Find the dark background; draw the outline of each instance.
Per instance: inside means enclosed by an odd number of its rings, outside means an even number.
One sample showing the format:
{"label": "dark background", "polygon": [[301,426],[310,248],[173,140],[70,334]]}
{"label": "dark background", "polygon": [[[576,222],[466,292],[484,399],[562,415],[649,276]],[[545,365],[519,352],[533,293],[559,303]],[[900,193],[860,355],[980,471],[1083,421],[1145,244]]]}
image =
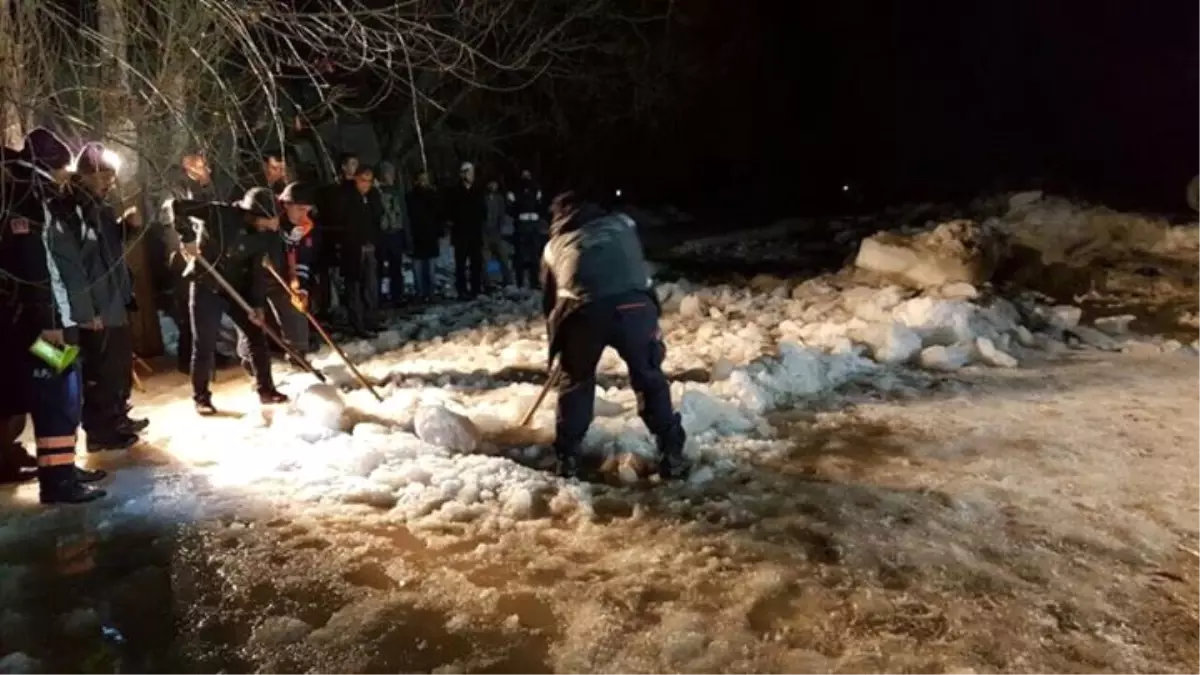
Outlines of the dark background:
{"label": "dark background", "polygon": [[643,201],[669,201],[708,218],[740,217],[751,220],[870,207],[901,202],[963,199],[990,190],[1038,187],[1119,207],[1170,212],[1184,210],[1186,184],[1198,170],[1198,4],[1195,0],[1060,2],[1049,0],[863,2],[855,0],[816,3],[799,0],[687,0],[678,2],[687,24],[670,35],[706,75],[654,126],[632,122],[602,143],[582,141],[562,154],[563,174],[575,173],[583,162]]}

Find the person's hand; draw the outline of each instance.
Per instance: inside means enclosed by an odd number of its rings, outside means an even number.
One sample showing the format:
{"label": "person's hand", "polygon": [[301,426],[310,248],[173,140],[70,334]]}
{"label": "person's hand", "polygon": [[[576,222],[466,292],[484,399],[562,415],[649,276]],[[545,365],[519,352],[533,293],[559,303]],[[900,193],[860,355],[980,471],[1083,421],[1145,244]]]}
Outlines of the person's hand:
{"label": "person's hand", "polygon": [[249,315],[249,320],[255,325],[261,327],[265,324],[265,311],[261,308],[253,308]]}
{"label": "person's hand", "polygon": [[65,344],[65,340],[63,331],[59,329],[41,331],[39,337],[46,342],[58,346],[62,346]]}
{"label": "person's hand", "polygon": [[136,206],[132,206],[124,211],[122,218],[125,224],[133,228],[140,228],[143,224],[143,220],[139,210]]}
{"label": "person's hand", "polygon": [[195,258],[199,256],[199,252],[198,245],[194,242],[182,244],[183,253],[190,259]]}
{"label": "person's hand", "polygon": [[307,291],[303,290],[295,290],[292,299],[292,303],[295,308],[301,311],[307,311],[309,300],[309,295]]}

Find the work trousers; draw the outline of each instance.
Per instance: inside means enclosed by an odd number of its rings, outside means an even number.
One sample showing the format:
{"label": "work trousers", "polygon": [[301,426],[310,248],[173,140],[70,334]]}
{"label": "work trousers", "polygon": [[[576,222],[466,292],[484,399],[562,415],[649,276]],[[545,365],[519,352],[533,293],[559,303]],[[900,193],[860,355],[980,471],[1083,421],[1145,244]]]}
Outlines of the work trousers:
{"label": "work trousers", "polygon": [[348,254],[344,253],[342,270],[344,282],[343,303],[346,308],[349,323],[354,329],[363,331],[373,326],[377,320],[380,289],[378,275],[378,265],[374,249],[361,249],[353,259],[347,259]]}
{"label": "work trousers", "polygon": [[461,298],[473,297],[482,293],[484,265],[482,241],[459,243],[454,245],[455,271],[455,281],[457,294]]}
{"label": "work trousers", "polygon": [[514,228],[513,241],[514,250],[512,258],[516,284],[521,287],[540,288],[539,276],[541,259],[545,243],[544,238],[539,231],[537,222],[523,221],[517,221]]}
{"label": "work trousers", "polygon": [[199,402],[206,402],[211,398],[210,384],[215,366],[215,354],[222,317],[227,314],[237,327],[239,342],[245,337],[248,346],[250,366],[259,392],[274,390],[271,368],[270,356],[263,331],[252,322],[244,309],[223,294],[203,283],[191,282],[190,319],[193,330],[191,372],[194,399]]}
{"label": "work trousers", "polygon": [[83,388],[82,419],[83,428],[90,438],[115,434],[120,423],[126,416],[126,405],[132,390],[132,349],[131,334],[128,326],[107,326],[100,330],[80,330],[80,341]]}
{"label": "work trousers", "polygon": [[61,372],[57,372],[32,355],[28,355],[30,366],[28,383],[30,412],[33,422],[37,452],[38,478],[42,492],[52,491],[60,486],[76,482],[75,452],[82,405],[81,371],[77,362]]}
{"label": "work trousers", "polygon": [[612,346],[626,363],[632,388],[637,396],[639,415],[651,433],[656,436],[660,452],[678,452],[684,445],[684,433],[679,419],[672,407],[669,384],[661,368],[666,354],[659,329],[657,308],[645,293],[635,292],[587,303],[567,317],[557,331],[556,343],[560,345],[561,374],[556,385],[558,393],[555,449],[561,455],[576,453],[585,436],[594,416],[595,372],[604,349]]}

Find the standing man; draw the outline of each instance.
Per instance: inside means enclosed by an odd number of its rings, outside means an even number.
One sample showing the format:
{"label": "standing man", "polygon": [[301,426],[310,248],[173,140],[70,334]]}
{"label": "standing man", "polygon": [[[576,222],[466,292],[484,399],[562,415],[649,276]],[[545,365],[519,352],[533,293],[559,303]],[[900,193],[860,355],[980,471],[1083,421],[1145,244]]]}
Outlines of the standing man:
{"label": "standing man", "polygon": [[311,190],[307,184],[295,182],[285,188],[280,198],[287,223],[284,227],[287,232],[287,268],[277,270],[289,283],[293,296],[287,320],[293,324],[287,330],[298,338],[294,345],[302,354],[310,351],[309,324],[304,312],[309,312],[309,300],[313,285],[313,269],[316,263],[319,246],[318,232],[312,214],[314,198]]}
{"label": "standing man", "polygon": [[555,449],[561,476],[570,477],[579,474],[579,449],[594,415],[595,370],[604,349],[612,346],[626,363],[643,422],[656,438],[660,457],[659,474],[664,479],[682,479],[689,471],[683,453],[685,434],[679,417],[672,408],[669,384],[661,368],[666,353],[659,325],[659,311],[642,248],[631,219],[621,214],[609,214],[569,192],[556,197],[551,209],[553,220],[542,263],[543,307],[547,319],[551,361],[560,356]]}
{"label": "standing man", "polygon": [[359,338],[373,338],[376,327],[379,291],[376,252],[381,235],[380,226],[383,210],[379,192],[374,186],[374,172],[370,166],[358,165],[353,181],[346,186],[339,198],[338,220],[342,226],[340,262],[344,283],[343,303],[346,307],[352,332]]}
{"label": "standing man", "polygon": [[50,131],[39,127],[29,133],[15,161],[7,165],[0,201],[0,289],[0,346],[6,358],[0,359],[0,412],[11,422],[5,425],[6,432],[19,434],[21,425],[11,420],[31,413],[34,426],[40,501],[45,504],[90,502],[106,494],[83,484],[105,477],[103,472],[83,470],[75,466],[75,453],[82,399],[79,365],[73,362],[60,370],[29,352],[37,340],[60,348],[78,341],[78,327],[72,318],[71,299],[46,243],[50,228],[67,232],[72,225],[60,223],[62,209],[53,207],[52,200],[61,199],[69,178],[70,152],[64,143]]}
{"label": "standing man", "polygon": [[463,162],[460,168],[460,181],[448,194],[449,218],[451,225],[451,243],[454,249],[455,261],[456,288],[459,299],[468,299],[476,297],[482,292],[483,270],[483,229],[487,214],[485,194],[476,181],[475,168],[471,162]]}
{"label": "standing man", "polygon": [[504,225],[507,217],[505,198],[500,192],[499,182],[491,179],[488,183],[486,196],[487,214],[484,229],[484,246],[490,260],[495,260],[500,268],[503,286],[510,286],[513,281],[507,245],[504,239]]}
{"label": "standing man", "polygon": [[434,262],[439,256],[440,240],[443,235],[440,196],[431,181],[427,171],[420,171],[416,176],[415,183],[406,200],[409,211],[412,234],[412,255],[414,259],[414,284],[417,295],[424,302],[430,301],[434,293]]}
{"label": "standing man", "polygon": [[80,296],[77,306],[90,306],[95,318],[90,322],[82,322],[81,343],[84,390],[82,417],[89,452],[129,448],[138,441],[137,433],[149,425],[146,420],[131,420],[126,411],[131,390],[133,361],[132,340],[127,318],[127,309],[133,298],[131,277],[124,258],[123,232],[126,227],[141,227],[140,218],[135,209],[129,209],[120,219],[106,200],[116,178],[116,168],[110,164],[101,143],[88,143],[75,159],[76,173],[72,180],[72,195],[84,225],[79,247],[81,261],[88,279],[88,292]]}
{"label": "standing man", "polygon": [[510,214],[514,220],[514,233],[513,238],[514,250],[513,259],[517,286],[538,287],[538,268],[541,254],[544,243],[541,228],[543,217],[543,193],[534,180],[530,170],[526,169],[521,172],[519,184],[515,191],[509,191],[506,196],[509,204]]}
{"label": "standing man", "polygon": [[[271,362],[263,331],[265,295],[264,278],[260,271],[263,259],[267,256],[271,237],[277,237],[278,219],[274,197],[264,188],[252,188],[237,206],[179,200],[170,205],[174,226],[180,235],[189,263],[183,276],[190,282],[191,322],[193,330],[191,376],[196,411],[205,417],[216,414],[210,389],[217,340],[222,316],[228,314],[241,334],[246,336],[250,350],[252,375],[255,379],[260,402],[264,404],[284,403],[288,398],[275,388],[271,373]],[[201,255],[249,304],[253,311],[249,313],[213,278],[206,267],[194,259]]]}
{"label": "standing man", "polygon": [[386,266],[386,277],[388,281],[388,300],[393,308],[399,308],[404,292],[403,256],[410,245],[410,225],[404,190],[397,177],[394,165],[388,162],[381,162],[379,166],[379,182],[378,189],[382,204],[382,243],[379,257],[379,278],[385,278],[383,273]]}
{"label": "standing man", "polygon": [[[189,289],[191,285],[181,276],[188,265],[179,251],[178,238],[173,230],[167,229],[164,238],[168,259],[167,263],[172,282],[172,302],[168,313],[176,325],[178,332],[177,355],[177,367],[180,372],[187,374],[191,372],[192,336]],[[182,156],[180,164],[180,177],[170,190],[172,198],[206,203],[219,201],[206,158],[202,153],[190,153]],[[170,214],[166,214],[166,219],[170,220]]]}

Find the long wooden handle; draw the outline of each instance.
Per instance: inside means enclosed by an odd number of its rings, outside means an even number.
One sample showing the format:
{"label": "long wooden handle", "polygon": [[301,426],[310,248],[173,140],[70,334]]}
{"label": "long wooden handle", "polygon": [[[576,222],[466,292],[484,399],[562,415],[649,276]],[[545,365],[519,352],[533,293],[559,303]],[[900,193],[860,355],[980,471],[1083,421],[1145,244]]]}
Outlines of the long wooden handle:
{"label": "long wooden handle", "polygon": [[561,360],[557,360],[553,365],[545,383],[542,388],[538,396],[526,411],[519,423],[519,427],[527,427],[530,423],[546,397],[551,387],[554,385],[561,374]]}

